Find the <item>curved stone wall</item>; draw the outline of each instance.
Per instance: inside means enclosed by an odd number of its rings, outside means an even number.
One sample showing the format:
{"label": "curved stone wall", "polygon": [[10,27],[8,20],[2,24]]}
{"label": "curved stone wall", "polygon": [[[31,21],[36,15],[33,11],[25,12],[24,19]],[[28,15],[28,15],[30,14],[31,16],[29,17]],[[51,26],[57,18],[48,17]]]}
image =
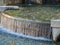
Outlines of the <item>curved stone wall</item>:
{"label": "curved stone wall", "polygon": [[17,18],[10,16],[6,14],[3,14],[2,12],[1,17],[1,25],[2,25],[6,28],[10,30],[15,32],[25,34],[23,35],[28,35],[36,37],[42,37],[49,38],[50,40],[51,36],[51,32],[53,32],[51,30],[50,23],[46,22],[43,22],[31,20],[21,18]]}

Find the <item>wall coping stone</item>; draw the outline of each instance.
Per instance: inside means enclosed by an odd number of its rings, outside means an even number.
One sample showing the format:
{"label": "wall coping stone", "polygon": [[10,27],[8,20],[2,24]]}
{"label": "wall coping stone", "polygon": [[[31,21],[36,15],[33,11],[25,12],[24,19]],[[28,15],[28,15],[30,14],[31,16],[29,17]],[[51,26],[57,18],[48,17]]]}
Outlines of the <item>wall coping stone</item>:
{"label": "wall coping stone", "polygon": [[60,19],[55,19],[57,20],[51,20],[51,27],[54,27],[59,28],[60,26]]}

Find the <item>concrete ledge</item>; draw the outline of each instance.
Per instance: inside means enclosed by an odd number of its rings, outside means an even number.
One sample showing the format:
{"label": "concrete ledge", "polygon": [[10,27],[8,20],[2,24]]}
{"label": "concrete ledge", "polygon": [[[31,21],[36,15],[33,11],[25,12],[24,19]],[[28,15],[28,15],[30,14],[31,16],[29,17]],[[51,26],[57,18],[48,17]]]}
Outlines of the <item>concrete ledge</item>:
{"label": "concrete ledge", "polygon": [[60,19],[56,19],[58,20],[52,20],[51,23],[51,27],[60,27]]}
{"label": "concrete ledge", "polygon": [[52,30],[53,36],[53,40],[56,41],[57,39],[57,37],[60,33],[60,20],[59,19],[57,20],[52,20],[51,23]]}
{"label": "concrete ledge", "polygon": [[2,12],[6,10],[7,9],[19,9],[19,7],[17,6],[0,6],[0,12]]}

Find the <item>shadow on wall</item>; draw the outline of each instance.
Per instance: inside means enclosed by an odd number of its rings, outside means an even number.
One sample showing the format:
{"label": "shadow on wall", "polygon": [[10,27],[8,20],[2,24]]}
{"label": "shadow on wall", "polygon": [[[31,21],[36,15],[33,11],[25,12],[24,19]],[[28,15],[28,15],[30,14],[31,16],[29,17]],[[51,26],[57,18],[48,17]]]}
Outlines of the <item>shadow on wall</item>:
{"label": "shadow on wall", "polygon": [[50,5],[48,4],[52,5],[56,5],[57,3],[57,1],[55,0],[42,0],[42,4],[45,4]]}
{"label": "shadow on wall", "polygon": [[60,42],[60,33],[57,37],[57,40],[55,41]]}
{"label": "shadow on wall", "polygon": [[40,0],[37,1],[39,2],[36,2],[36,0],[35,1],[29,0],[14,0],[16,1],[12,0],[14,1],[11,0],[7,3],[9,4],[42,4],[46,5],[44,4],[49,5],[55,5],[60,4],[60,0],[42,0],[41,3],[39,3]]}
{"label": "shadow on wall", "polygon": [[42,3],[34,2],[35,1],[26,0],[25,3],[30,4],[28,3],[35,4],[41,4],[52,5],[59,5],[60,4],[60,0],[42,0]]}

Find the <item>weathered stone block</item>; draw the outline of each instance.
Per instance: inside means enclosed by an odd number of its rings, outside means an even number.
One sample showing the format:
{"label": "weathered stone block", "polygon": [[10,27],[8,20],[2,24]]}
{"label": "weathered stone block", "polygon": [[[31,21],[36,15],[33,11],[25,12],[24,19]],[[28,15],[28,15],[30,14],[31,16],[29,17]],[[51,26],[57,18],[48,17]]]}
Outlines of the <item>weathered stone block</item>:
{"label": "weathered stone block", "polygon": [[53,36],[53,40],[56,41],[57,37],[60,33],[60,20],[52,20],[51,23],[52,30]]}

